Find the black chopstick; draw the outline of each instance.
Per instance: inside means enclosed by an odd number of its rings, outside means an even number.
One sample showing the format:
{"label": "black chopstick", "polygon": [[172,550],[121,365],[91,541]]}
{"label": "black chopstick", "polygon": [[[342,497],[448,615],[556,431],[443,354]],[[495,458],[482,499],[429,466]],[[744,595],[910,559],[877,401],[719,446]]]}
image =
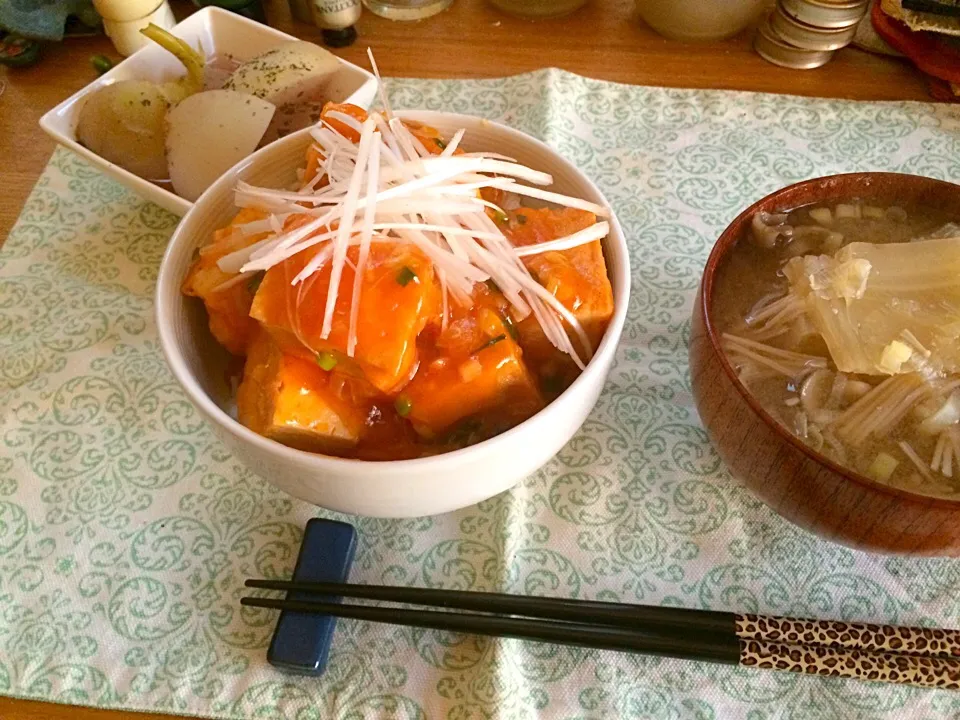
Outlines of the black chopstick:
{"label": "black chopstick", "polygon": [[380,586],[343,583],[325,583],[250,579],[245,582],[246,587],[261,589],[304,592],[321,595],[393,602],[492,613],[505,614],[584,623],[594,626],[620,627],[634,629],[645,626],[672,627],[683,628],[694,633],[718,633],[728,635],[734,632],[736,617],[734,613],[560,598],[426,588]]}
{"label": "black chopstick", "polygon": [[825,620],[787,618],[717,611],[559,598],[425,588],[384,586],[344,583],[303,582],[249,578],[244,584],[250,588],[311,593],[326,596],[373,600],[576,622],[591,625],[643,630],[648,633],[681,631],[694,634],[726,636],[733,632],[739,640],[810,646],[818,646],[857,651],[904,654],[943,658],[960,658],[960,631],[918,627],[895,626]]}
{"label": "black chopstick", "polygon": [[812,645],[796,645],[740,638],[734,633],[723,635],[701,633],[694,635],[674,626],[649,631],[548,620],[508,617],[470,613],[457,613],[341,604],[337,602],[282,600],[258,597],[241,597],[241,605],[294,612],[320,614],[365,621],[491,636],[496,636],[605,650],[613,650],[748,667],[930,687],[960,689],[960,660],[947,658]]}
{"label": "black chopstick", "polygon": [[598,649],[626,651],[727,664],[738,664],[740,655],[739,640],[731,633],[724,637],[698,637],[685,633],[666,634],[621,628],[535,619],[437,611],[427,611],[340,604],[333,602],[284,600],[254,597],[242,597],[241,605],[297,612],[326,614],[344,618],[470,634],[505,637]]}

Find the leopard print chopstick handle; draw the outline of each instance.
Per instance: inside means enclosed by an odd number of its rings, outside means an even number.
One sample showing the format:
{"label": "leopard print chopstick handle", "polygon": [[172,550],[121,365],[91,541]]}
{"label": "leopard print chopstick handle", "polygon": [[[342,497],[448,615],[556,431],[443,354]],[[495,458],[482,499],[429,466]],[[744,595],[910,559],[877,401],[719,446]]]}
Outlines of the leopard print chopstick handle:
{"label": "leopard print chopstick handle", "polygon": [[742,666],[893,683],[923,687],[954,689],[960,688],[960,660],[945,658],[843,649],[812,645],[808,646],[785,644],[751,640],[741,640],[740,666]]}
{"label": "leopard print chopstick handle", "polygon": [[929,658],[960,658],[960,631],[929,628],[895,626],[820,620],[808,620],[752,615],[735,615],[735,631],[738,638],[776,644],[814,646],[880,653],[923,656]]}

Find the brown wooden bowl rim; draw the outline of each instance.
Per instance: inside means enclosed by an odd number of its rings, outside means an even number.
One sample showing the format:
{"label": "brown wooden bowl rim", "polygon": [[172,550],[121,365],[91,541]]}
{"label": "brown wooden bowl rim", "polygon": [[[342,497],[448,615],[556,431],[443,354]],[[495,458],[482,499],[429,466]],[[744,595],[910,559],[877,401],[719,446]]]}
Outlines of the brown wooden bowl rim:
{"label": "brown wooden bowl rim", "polygon": [[711,313],[713,284],[716,271],[721,261],[733,247],[739,236],[733,237],[735,228],[739,227],[759,209],[784,196],[798,195],[809,186],[822,185],[831,181],[846,180],[877,180],[897,178],[908,178],[907,182],[951,186],[960,196],[960,185],[946,181],[911,174],[886,172],[856,172],[818,177],[795,183],[770,193],[751,205],[737,216],[718,237],[707,260],[701,282],[701,306],[706,332],[712,347],[719,357],[721,367],[753,412],[784,441],[808,457],[846,479],[875,491],[930,506],[952,509],[960,509],[960,499],[954,500],[924,495],[886,485],[838,464],[801,441],[766,411],[740,380],[721,347]]}

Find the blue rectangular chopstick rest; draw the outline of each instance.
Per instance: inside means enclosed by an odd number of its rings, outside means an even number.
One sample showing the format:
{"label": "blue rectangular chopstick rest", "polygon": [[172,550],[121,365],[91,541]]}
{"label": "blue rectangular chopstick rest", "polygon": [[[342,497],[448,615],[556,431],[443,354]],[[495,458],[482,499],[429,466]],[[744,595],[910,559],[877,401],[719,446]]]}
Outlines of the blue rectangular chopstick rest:
{"label": "blue rectangular chopstick rest", "polygon": [[[267,656],[268,662],[284,672],[314,676],[322,675],[325,671],[337,618],[324,615],[282,611],[272,638]],[[310,582],[347,582],[356,547],[356,529],[351,525],[337,521],[314,518],[307,523],[292,580]],[[288,592],[287,598],[291,600],[310,600],[339,601],[339,598],[322,597],[301,592]]]}

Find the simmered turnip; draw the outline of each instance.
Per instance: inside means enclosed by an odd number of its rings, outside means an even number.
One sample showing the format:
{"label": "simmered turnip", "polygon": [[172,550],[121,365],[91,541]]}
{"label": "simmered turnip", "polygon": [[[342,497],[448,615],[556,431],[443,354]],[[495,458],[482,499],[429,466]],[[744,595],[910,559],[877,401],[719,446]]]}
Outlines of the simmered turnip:
{"label": "simmered turnip", "polygon": [[163,29],[151,24],[141,32],[177,57],[188,71],[185,76],[160,84],[144,80],[124,80],[100,88],[89,96],[81,109],[76,130],[77,140],[101,157],[147,180],[167,180],[168,174],[165,147],[165,116],[169,106],[202,89],[204,58],[185,42]]}
{"label": "simmered turnip", "polygon": [[81,109],[76,132],[78,141],[103,158],[141,177],[152,180],[166,179],[168,175],[165,151],[165,117],[169,104],[160,86],[148,81],[127,80],[109,85],[90,95]]}
{"label": "simmered turnip", "polygon": [[271,103],[248,94],[227,90],[211,90],[190,96],[167,112],[167,156],[170,178],[177,193],[187,200],[194,201],[224,172],[255,150],[273,116],[275,108]]}
{"label": "simmered turnip", "polygon": [[224,88],[254,95],[278,106],[297,104],[316,99],[319,92],[331,76],[339,69],[340,63],[336,56],[312,43],[301,41],[291,41],[244,62],[224,84]]}

